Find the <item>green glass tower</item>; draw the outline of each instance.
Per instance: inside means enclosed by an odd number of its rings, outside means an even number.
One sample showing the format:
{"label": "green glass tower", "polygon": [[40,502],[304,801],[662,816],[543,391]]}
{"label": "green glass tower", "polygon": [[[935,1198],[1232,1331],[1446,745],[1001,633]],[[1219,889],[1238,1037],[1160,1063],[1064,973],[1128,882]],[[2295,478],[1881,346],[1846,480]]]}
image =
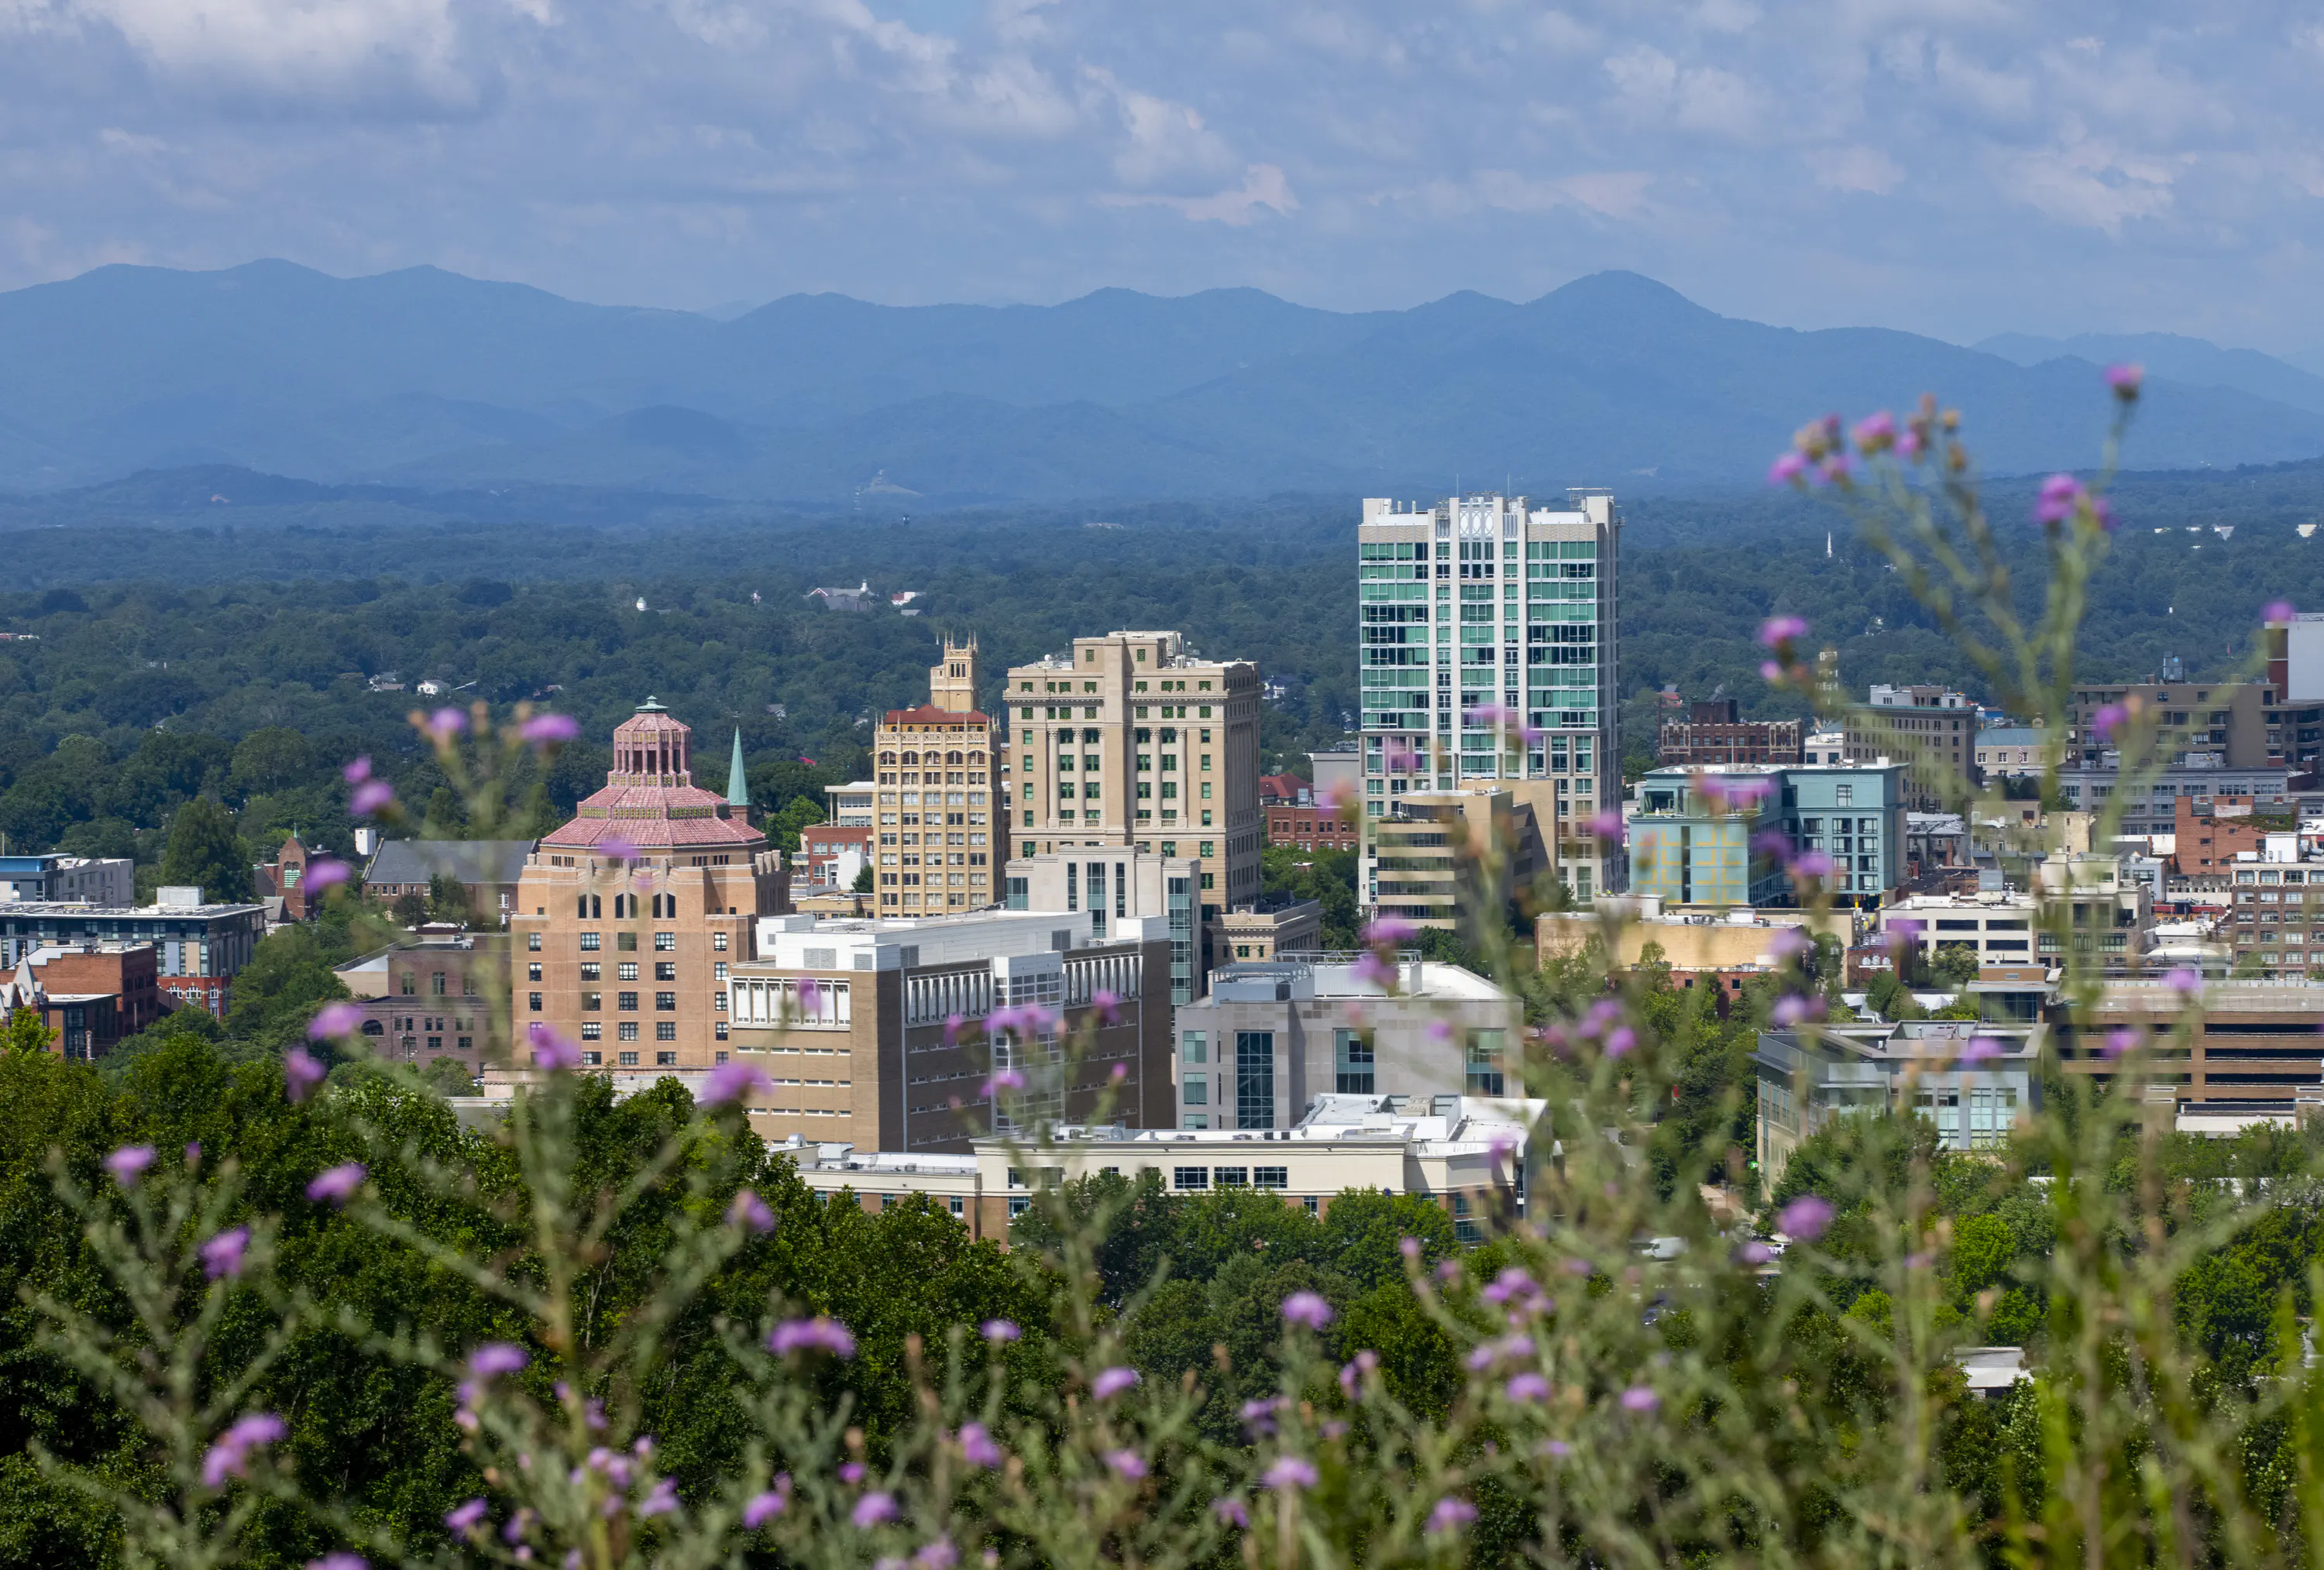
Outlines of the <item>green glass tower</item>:
{"label": "green glass tower", "polygon": [[738,728],[734,730],[726,794],[726,800],[730,805],[747,808],[749,801],[748,789],[740,733]]}

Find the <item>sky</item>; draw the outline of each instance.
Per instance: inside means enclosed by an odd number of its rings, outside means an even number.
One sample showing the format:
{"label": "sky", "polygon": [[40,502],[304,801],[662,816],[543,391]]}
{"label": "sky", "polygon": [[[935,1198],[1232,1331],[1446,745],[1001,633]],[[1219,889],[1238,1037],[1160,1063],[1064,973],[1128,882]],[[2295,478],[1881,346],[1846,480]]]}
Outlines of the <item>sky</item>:
{"label": "sky", "polygon": [[1877,324],[1969,342],[1995,332],[2178,331],[2282,353],[2324,347],[2324,5],[2002,0],[1646,0],[1559,7],[1492,0],[0,0],[0,288],[63,278],[111,261],[208,269],[274,255],[346,276],[427,263],[595,301],[699,308],[825,289],[890,303],[1056,301],[1111,285],[1170,295],[1242,284],[1331,309],[1402,308],[1464,289],[1521,300],[1606,267],[1639,270],[1722,313],[1800,326]]}

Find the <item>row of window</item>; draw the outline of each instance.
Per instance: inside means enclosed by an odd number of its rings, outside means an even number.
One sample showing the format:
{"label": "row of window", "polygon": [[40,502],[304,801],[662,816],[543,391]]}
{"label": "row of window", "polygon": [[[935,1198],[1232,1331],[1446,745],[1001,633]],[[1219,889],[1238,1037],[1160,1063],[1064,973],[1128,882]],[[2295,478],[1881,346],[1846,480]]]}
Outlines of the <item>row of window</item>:
{"label": "row of window", "polygon": [[1196,1191],[1217,1188],[1251,1187],[1256,1189],[1279,1190],[1287,1189],[1287,1168],[1277,1166],[1244,1167],[1240,1166],[1177,1166],[1173,1169],[1173,1189],[1179,1191]]}

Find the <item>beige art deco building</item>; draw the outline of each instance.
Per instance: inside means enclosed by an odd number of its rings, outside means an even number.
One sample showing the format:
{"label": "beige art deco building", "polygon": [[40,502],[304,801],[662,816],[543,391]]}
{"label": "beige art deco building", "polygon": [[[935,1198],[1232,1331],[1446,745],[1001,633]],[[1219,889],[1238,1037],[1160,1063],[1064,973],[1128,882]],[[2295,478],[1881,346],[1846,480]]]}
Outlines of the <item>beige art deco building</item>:
{"label": "beige art deco building", "polygon": [[512,1017],[520,1042],[530,1024],[542,1023],[581,1047],[586,1062],[610,1068],[702,1070],[726,1060],[730,966],[751,957],[757,918],[788,912],[788,879],[779,855],[748,821],[747,808],[693,785],[689,729],[650,698],[613,733],[613,764],[605,786],[579,803],[575,818],[543,839],[523,868],[512,916]]}
{"label": "beige art deco building", "polygon": [[1022,854],[1043,855],[1078,849],[1131,846],[1169,859],[1190,856],[1200,865],[1199,915],[1206,946],[1221,941],[1212,930],[1224,911],[1259,899],[1263,822],[1258,795],[1259,673],[1253,661],[1200,659],[1177,632],[1120,631],[1075,639],[1069,652],[1010,669],[1006,693],[1015,721],[1010,774],[1011,832]]}
{"label": "beige art deco building", "polygon": [[942,660],[930,670],[930,700],[927,704],[886,712],[875,734],[874,910],[883,917],[963,914],[1000,904],[1000,873],[1010,854],[1009,823],[1001,799],[1003,768],[1001,726],[977,708],[978,656],[973,638],[964,647],[945,639]]}

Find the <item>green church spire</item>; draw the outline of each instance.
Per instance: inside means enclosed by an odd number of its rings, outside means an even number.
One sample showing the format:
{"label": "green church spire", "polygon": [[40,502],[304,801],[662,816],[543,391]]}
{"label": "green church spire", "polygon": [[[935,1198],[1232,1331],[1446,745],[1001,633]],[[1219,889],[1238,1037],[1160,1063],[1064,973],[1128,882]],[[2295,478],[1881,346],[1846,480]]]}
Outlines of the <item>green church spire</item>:
{"label": "green church spire", "polygon": [[738,728],[734,730],[726,798],[729,804],[747,809],[749,797],[740,732]]}

